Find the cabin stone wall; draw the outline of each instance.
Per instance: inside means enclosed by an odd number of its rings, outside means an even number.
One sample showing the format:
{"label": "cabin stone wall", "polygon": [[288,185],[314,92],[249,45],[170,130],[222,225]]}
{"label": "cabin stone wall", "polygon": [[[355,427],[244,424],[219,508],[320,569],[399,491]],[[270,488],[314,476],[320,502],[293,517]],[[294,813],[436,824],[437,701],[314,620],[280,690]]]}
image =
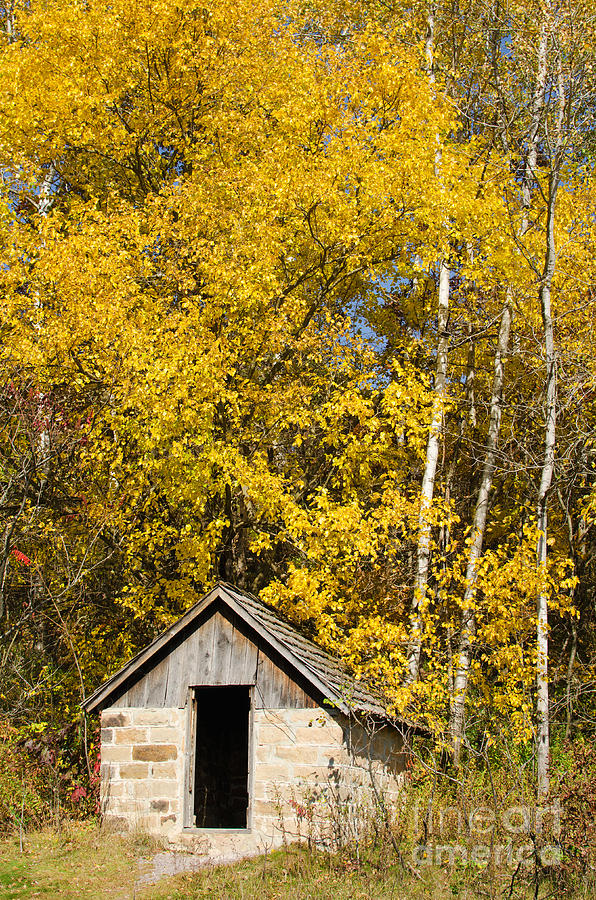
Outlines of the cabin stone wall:
{"label": "cabin stone wall", "polygon": [[271,838],[282,837],[284,832],[287,839],[311,837],[318,841],[329,842],[342,837],[337,830],[354,831],[355,827],[365,828],[366,819],[377,814],[379,801],[386,805],[390,813],[397,803],[406,760],[401,739],[396,731],[387,727],[377,730],[366,728],[340,713],[319,708],[315,709],[256,710],[254,721],[255,751],[253,815],[259,829]]}
{"label": "cabin stone wall", "polygon": [[[256,849],[279,845],[284,838],[290,840],[310,836],[323,841],[332,839],[341,813],[345,827],[351,828],[350,817],[361,825],[380,795],[390,806],[397,799],[406,759],[398,732],[386,727],[372,734],[337,711],[322,708],[253,708],[250,775],[252,846]],[[175,843],[191,845],[199,830],[183,828],[183,797],[186,780],[185,744],[187,729],[187,709],[174,708],[109,707],[102,714],[101,804],[106,825],[121,830],[141,830],[167,838]]]}
{"label": "cabin stone wall", "polygon": [[168,835],[182,827],[182,787],[184,780],[184,744],[186,719],[185,710],[176,708],[110,708],[101,713],[101,807],[106,825],[121,830],[142,830],[150,833]]}

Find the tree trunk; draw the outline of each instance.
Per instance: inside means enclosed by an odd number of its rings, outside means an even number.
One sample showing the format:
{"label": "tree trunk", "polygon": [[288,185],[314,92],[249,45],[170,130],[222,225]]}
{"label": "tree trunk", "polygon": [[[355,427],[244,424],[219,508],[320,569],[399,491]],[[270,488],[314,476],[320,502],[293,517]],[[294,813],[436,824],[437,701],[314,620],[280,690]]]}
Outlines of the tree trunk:
{"label": "tree trunk", "polygon": [[495,356],[488,432],[482,474],[475,508],[466,574],[466,585],[463,601],[462,622],[456,664],[450,719],[450,732],[455,766],[459,764],[465,717],[465,701],[468,683],[473,641],[476,630],[476,622],[474,608],[479,560],[481,556],[490,494],[495,468],[495,461],[501,423],[504,362],[508,350],[511,321],[510,297],[508,292],[502,314]]}
{"label": "tree trunk", "polygon": [[546,374],[545,430],[544,454],[537,503],[537,519],[539,534],[537,545],[537,564],[539,572],[544,575],[537,599],[537,786],[539,800],[548,794],[549,786],[549,702],[548,679],[548,594],[546,582],[548,510],[548,499],[554,471],[556,436],[556,387],[557,379],[554,334],[551,307],[551,290],[556,261],[554,230],[557,191],[559,182],[558,165],[555,165],[550,175],[548,196],[545,263],[539,292],[543,324]]}
{"label": "tree trunk", "polygon": [[407,652],[407,669],[404,684],[410,684],[418,680],[422,640],[423,613],[427,590],[430,561],[432,532],[430,520],[430,514],[434,493],[434,487],[443,423],[446,388],[447,361],[449,340],[447,330],[449,311],[450,269],[445,261],[440,264],[438,301],[438,322],[437,359],[435,377],[432,417],[428,438],[425,465],[421,490],[416,561],[416,568],[410,628],[410,640]]}

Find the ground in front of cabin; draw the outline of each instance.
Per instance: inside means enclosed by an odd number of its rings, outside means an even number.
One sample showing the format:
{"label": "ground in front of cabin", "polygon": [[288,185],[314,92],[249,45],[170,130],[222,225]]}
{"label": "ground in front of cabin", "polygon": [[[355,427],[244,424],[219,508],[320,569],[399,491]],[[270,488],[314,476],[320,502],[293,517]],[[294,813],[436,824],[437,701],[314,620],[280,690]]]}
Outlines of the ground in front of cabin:
{"label": "ground in front of cabin", "polygon": [[[391,859],[358,865],[357,860],[310,852],[306,848],[290,847],[265,856],[218,867],[208,865],[195,872],[163,877],[154,885],[142,881],[154,868],[150,861],[158,855],[167,862],[167,854],[148,837],[140,835],[124,838],[102,832],[95,823],[65,825],[58,830],[44,830],[24,837],[22,851],[18,837],[0,842],[0,898],[59,898],[65,900],[182,900],[209,898],[228,900],[423,900],[444,900],[456,897],[460,900],[475,900],[479,897],[507,897],[528,898],[534,894],[532,885],[514,885],[511,894],[509,881],[487,885],[474,871],[434,868],[422,873],[421,880]],[[545,884],[538,896],[557,896]],[[586,898],[594,894],[580,893],[575,896]]]}

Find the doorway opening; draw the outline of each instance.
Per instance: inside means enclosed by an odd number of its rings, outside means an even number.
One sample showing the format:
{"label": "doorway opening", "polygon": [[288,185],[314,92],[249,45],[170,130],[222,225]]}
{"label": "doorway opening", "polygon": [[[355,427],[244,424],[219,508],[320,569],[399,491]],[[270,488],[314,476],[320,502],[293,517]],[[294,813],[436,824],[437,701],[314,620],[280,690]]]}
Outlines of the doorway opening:
{"label": "doorway opening", "polygon": [[250,688],[246,686],[222,687],[199,687],[195,689],[196,714],[194,799],[193,803],[194,825],[199,828],[247,829],[249,796],[248,784],[249,762],[249,732]]}

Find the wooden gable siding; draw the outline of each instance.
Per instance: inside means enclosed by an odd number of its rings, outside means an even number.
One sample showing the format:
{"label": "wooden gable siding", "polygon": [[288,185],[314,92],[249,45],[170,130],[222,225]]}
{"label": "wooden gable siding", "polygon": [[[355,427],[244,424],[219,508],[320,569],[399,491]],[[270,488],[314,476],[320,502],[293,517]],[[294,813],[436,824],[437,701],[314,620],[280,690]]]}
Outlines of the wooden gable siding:
{"label": "wooden gable siding", "polygon": [[256,708],[299,708],[316,707],[320,701],[312,698],[289,672],[285,659],[272,660],[270,648],[265,649],[258,635],[248,637],[238,618],[224,610],[210,611],[210,615],[160,659],[153,660],[153,666],[143,673],[131,684],[122,686],[126,689],[112,699],[111,705],[121,707],[185,707],[189,686],[254,685],[254,704]]}

